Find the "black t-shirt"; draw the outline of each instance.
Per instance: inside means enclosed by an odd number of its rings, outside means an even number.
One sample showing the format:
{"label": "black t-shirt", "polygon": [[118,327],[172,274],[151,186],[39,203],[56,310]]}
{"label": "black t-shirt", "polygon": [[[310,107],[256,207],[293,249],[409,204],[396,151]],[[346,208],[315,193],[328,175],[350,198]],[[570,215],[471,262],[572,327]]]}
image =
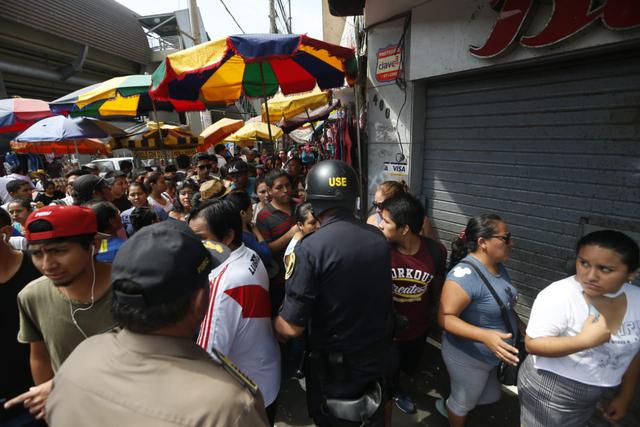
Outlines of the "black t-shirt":
{"label": "black t-shirt", "polygon": [[29,345],[18,343],[17,338],[19,327],[19,313],[17,303],[17,294],[29,283],[43,275],[34,266],[28,253],[23,252],[23,260],[19,269],[10,280],[0,286],[0,343],[2,349],[0,353],[0,398],[11,398],[27,391],[29,387],[33,385],[29,363]]}
{"label": "black t-shirt", "polygon": [[53,196],[49,196],[45,193],[43,192],[39,192],[34,201],[37,203],[37,202],[41,202],[46,206],[50,204],[55,200],[57,200],[65,197],[65,194],[61,192],[57,191],[56,191]]}
{"label": "black t-shirt", "polygon": [[133,206],[132,205],[126,196],[124,196],[117,199],[114,199],[112,203],[117,207],[120,212],[124,212],[125,210],[129,209]]}

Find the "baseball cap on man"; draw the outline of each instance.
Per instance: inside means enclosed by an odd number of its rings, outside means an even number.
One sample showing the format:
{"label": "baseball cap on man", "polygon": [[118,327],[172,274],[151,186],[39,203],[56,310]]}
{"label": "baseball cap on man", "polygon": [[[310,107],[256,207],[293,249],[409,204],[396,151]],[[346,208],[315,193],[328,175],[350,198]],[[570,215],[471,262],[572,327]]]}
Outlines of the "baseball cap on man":
{"label": "baseball cap on man", "polygon": [[76,195],[79,199],[86,200],[90,199],[95,191],[99,191],[104,188],[109,186],[109,183],[106,179],[90,174],[78,177],[73,184],[73,187]]}
{"label": "baseball cap on man", "polygon": [[142,292],[135,294],[124,292],[114,287],[114,296],[120,303],[135,306],[152,306],[172,301],[204,286],[211,270],[221,264],[229,256],[229,249],[218,244],[213,248],[206,248],[202,241],[190,229],[183,221],[165,221],[142,228],[120,247],[112,265],[111,281],[128,280],[136,283],[142,288]]}
{"label": "baseball cap on man", "polygon": [[[34,211],[29,216],[25,224],[26,234],[26,239],[30,242],[76,236],[85,235],[93,235],[97,234],[97,219],[93,210],[87,207],[77,206],[49,205]],[[44,226],[36,227],[33,223],[43,222],[48,223]],[[44,231],[31,231],[34,230],[46,230]]]}
{"label": "baseball cap on man", "polygon": [[241,160],[233,160],[229,165],[227,171],[228,174],[236,174],[248,172],[248,164],[245,162]]}

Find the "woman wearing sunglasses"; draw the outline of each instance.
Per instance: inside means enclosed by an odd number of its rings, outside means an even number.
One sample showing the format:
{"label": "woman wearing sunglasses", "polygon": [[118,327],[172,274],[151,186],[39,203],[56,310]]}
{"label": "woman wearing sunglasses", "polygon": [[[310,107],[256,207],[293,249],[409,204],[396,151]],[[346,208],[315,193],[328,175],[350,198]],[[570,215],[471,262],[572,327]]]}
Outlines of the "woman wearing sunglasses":
{"label": "woman wearing sunglasses", "polygon": [[169,217],[181,221],[187,221],[187,217],[192,208],[192,201],[193,195],[199,191],[199,187],[197,183],[190,179],[179,182],[177,185],[177,193],[178,195],[174,203],[174,209],[169,213]]}
{"label": "woman wearing sunglasses", "polygon": [[527,326],[525,341],[529,354],[519,371],[518,386],[521,409],[521,425],[525,427],[550,426],[575,427],[587,425],[603,393],[617,387],[614,398],[604,408],[604,416],[614,423],[622,420],[634,397],[640,373],[640,289],[630,283],[638,273],[639,261],[639,247],[628,235],[612,230],[599,230],[586,235],[578,241],[575,275],[551,284],[539,293],[533,305],[530,320]]}
{"label": "woman wearing sunglasses", "polygon": [[509,257],[513,244],[507,224],[496,214],[485,214],[469,220],[465,229],[452,244],[450,263],[451,269],[444,284],[439,309],[438,320],[445,332],[442,341],[442,356],[450,376],[451,392],[446,402],[442,399],[436,402],[436,408],[440,414],[448,418],[451,426],[463,426],[468,412],[478,405],[492,403],[499,400],[501,393],[497,375],[497,368],[501,360],[514,365],[518,362],[517,350],[512,344],[512,338],[505,324],[500,307],[481,276],[489,282],[508,311],[512,330],[519,326],[517,317],[512,309],[517,297],[517,291],[512,285],[508,274],[503,264]]}
{"label": "woman wearing sunglasses", "polygon": [[[400,194],[409,192],[409,188],[404,181],[385,181],[379,185],[374,195],[374,200],[372,203],[372,209],[373,213],[367,218],[367,223],[378,227],[382,220],[381,214],[382,210],[381,206],[384,201]],[[420,234],[421,236],[430,238],[439,242],[431,225],[429,218],[425,216]]]}

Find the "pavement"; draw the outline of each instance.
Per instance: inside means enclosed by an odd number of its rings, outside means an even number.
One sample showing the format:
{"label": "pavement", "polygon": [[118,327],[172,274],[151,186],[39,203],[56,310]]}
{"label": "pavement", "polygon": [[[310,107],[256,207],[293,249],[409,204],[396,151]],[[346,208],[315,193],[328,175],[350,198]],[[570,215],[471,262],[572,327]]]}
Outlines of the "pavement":
{"label": "pavement", "polygon": [[[401,378],[403,389],[414,400],[418,409],[416,414],[410,415],[404,414],[394,406],[391,425],[399,427],[420,426],[445,427],[449,425],[447,420],[436,412],[434,405],[438,398],[448,396],[449,388],[449,378],[443,362],[438,344],[429,339],[426,345],[419,370],[414,376]],[[284,375],[276,418],[276,427],[310,427],[314,425],[307,414],[305,393],[300,387],[293,374],[295,369],[286,363],[283,370]],[[519,412],[517,396],[510,390],[503,388],[502,399],[495,404],[479,406],[469,414],[467,426],[471,427],[500,426],[519,426]]]}

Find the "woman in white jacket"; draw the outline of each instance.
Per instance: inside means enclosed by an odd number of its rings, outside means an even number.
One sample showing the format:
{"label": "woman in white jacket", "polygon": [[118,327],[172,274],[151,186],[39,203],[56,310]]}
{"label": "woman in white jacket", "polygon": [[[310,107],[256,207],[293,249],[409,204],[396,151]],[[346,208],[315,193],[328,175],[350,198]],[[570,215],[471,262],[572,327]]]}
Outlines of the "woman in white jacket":
{"label": "woman in white jacket", "polygon": [[553,283],[540,292],[534,303],[529,323],[527,327],[526,346],[530,354],[520,369],[518,386],[521,409],[521,425],[525,427],[538,426],[556,426],[569,427],[586,425],[592,415],[601,396],[609,388],[618,387],[616,395],[605,410],[604,415],[615,422],[623,418],[633,397],[640,373],[640,289],[630,283],[635,277],[639,266],[639,247],[628,235],[612,230],[602,230],[585,235],[577,244],[576,275]]}

